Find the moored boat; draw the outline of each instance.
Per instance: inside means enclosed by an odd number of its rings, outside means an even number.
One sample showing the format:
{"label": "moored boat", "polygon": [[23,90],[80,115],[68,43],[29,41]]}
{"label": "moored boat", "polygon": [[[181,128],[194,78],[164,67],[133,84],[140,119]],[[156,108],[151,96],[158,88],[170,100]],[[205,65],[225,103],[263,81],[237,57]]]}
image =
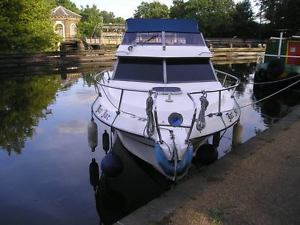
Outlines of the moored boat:
{"label": "moored boat", "polygon": [[266,48],[265,54],[261,55],[258,59],[257,69],[255,75],[255,82],[264,82],[284,80],[300,74],[300,36],[283,37],[283,32],[281,32],[279,37],[271,37],[267,43]]}
{"label": "moored boat", "polygon": [[184,176],[191,164],[192,160],[200,146],[207,142],[208,137],[225,130],[236,123],[240,116],[240,109],[234,97],[235,89],[239,83],[239,79],[229,74],[214,69],[211,60],[212,55],[206,45],[202,34],[199,30],[198,25],[194,20],[148,19],[130,19],[126,20],[127,27],[123,40],[116,52],[117,60],[113,70],[103,71],[96,76],[98,95],[92,106],[92,116],[111,128],[111,136],[119,138],[126,149],[133,154],[150,164],[157,170],[169,179],[175,180]]}

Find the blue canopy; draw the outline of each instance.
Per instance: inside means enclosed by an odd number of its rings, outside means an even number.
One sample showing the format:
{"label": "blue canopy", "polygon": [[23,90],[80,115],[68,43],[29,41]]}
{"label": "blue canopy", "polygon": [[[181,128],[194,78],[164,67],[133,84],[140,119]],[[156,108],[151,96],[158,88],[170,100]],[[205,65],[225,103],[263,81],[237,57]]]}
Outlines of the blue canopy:
{"label": "blue canopy", "polygon": [[169,32],[190,33],[199,33],[198,25],[196,21],[195,20],[179,19],[127,19],[126,22],[127,26],[126,28],[126,32],[155,32],[164,31]]}

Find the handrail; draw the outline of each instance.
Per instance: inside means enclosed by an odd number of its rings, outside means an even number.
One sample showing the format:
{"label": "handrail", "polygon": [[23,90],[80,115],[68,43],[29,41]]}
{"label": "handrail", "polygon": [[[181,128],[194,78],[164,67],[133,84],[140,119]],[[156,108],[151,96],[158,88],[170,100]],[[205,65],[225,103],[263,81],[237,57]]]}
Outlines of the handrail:
{"label": "handrail", "polygon": [[[156,93],[155,91],[151,90],[132,89],[117,87],[112,86],[103,84],[98,81],[97,77],[98,77],[106,72],[109,72],[109,70],[105,70],[96,75],[95,79],[98,84],[104,87],[121,90],[128,91],[136,92],[140,92],[149,93],[149,91],[152,91],[152,93]],[[224,91],[236,88],[240,83],[240,79],[228,73],[222,71],[216,70],[214,70],[218,73],[220,73],[222,74],[230,77],[236,80],[234,85],[230,86],[229,87],[215,90],[210,90],[204,92],[209,93],[215,92]],[[204,91],[198,91],[196,92],[189,92],[189,94],[200,94]]]}
{"label": "handrail", "polygon": [[[228,76],[234,79],[235,80],[235,84],[226,88],[223,88],[215,90],[205,90],[206,93],[210,93],[217,92],[222,91],[220,92],[232,89],[236,90],[235,89],[240,83],[240,79],[228,73],[222,71],[216,70],[214,70],[218,73],[222,73],[221,74],[225,75],[226,79]],[[204,92],[202,91],[199,91],[195,92],[189,92],[189,94],[201,94]],[[223,83],[225,83],[224,80]]]}
{"label": "handrail", "polygon": [[[196,120],[197,109],[197,105],[192,95],[198,94],[219,92],[218,93],[218,112],[216,113],[211,113],[205,116],[210,116],[214,114],[218,116],[222,116],[221,105],[221,93],[224,91],[228,91],[233,89],[233,92],[231,96],[233,96],[235,91],[235,90],[240,83],[240,79],[228,73],[222,71],[216,70],[217,74],[221,74],[225,76],[224,80],[223,81],[223,86],[225,83],[227,78],[229,77],[233,79],[235,84],[225,88],[214,90],[200,91],[194,92],[190,92],[186,93],[193,103],[193,114],[191,124],[190,126],[181,125],[177,127],[189,128],[189,132],[188,130],[186,140],[187,143],[189,139]],[[132,113],[124,112],[121,110],[122,100],[123,102],[123,96],[125,91],[145,93],[149,93],[149,90],[153,95],[154,93],[155,103],[154,112],[156,128],[157,130],[159,141],[161,142],[163,141],[161,135],[160,130],[160,126],[169,126],[167,125],[159,124],[158,121],[157,108],[156,101],[158,94],[158,92],[151,90],[132,89],[126,88],[116,87],[105,84],[104,85],[105,81],[103,76],[106,72],[107,73],[109,74],[109,70],[105,70],[95,75],[96,85],[98,84],[103,88],[101,89],[105,92],[104,88],[102,87],[105,87],[113,89],[120,90],[121,92],[120,98],[118,103],[118,107],[112,104],[117,110],[117,114],[120,114],[121,112],[137,116],[136,115]],[[107,97],[106,92],[105,95]]]}

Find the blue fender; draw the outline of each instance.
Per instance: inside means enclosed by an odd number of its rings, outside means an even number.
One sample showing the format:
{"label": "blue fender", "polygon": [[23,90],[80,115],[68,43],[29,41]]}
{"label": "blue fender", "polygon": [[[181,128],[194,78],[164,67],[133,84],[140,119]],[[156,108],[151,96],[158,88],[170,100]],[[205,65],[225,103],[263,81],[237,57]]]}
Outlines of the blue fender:
{"label": "blue fender", "polygon": [[[156,143],[154,147],[155,153],[155,157],[158,163],[165,173],[170,176],[174,176],[175,174],[175,167],[174,162],[167,159],[163,151],[158,143]],[[193,155],[193,146],[191,145],[190,144],[187,148],[187,150],[182,159],[183,160],[178,161],[176,169],[176,174],[179,175],[180,175],[185,172],[187,168],[188,168],[192,161]]]}

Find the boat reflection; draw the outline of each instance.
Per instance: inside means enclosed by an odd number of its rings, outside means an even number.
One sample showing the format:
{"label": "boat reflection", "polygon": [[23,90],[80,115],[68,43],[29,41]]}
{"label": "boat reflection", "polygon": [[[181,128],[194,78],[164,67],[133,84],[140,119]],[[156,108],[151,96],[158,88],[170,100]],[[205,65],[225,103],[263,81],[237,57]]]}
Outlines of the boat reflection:
{"label": "boat reflection", "polygon": [[95,158],[92,159],[89,167],[90,179],[90,183],[95,192],[96,207],[100,218],[100,224],[106,224],[104,225],[112,224],[148,202],[153,199],[159,196],[159,195],[170,187],[170,183],[159,173],[141,160],[132,155],[122,146],[121,142],[117,139],[113,147],[112,151],[120,157],[124,166],[122,173],[116,177],[109,177],[100,172],[99,171],[99,166]]}

